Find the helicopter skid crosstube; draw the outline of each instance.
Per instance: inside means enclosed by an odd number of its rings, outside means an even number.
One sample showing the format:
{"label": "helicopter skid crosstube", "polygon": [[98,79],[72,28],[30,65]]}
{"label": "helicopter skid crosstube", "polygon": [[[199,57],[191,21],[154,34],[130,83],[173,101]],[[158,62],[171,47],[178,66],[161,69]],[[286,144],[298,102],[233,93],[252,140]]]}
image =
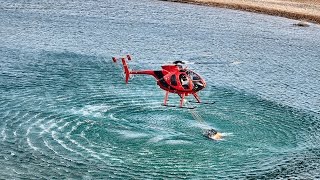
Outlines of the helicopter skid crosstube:
{"label": "helicopter skid crosstube", "polygon": [[180,108],[191,109],[195,109],[195,107],[189,107],[181,106],[183,107],[179,106],[173,105],[164,104],[160,104],[163,106],[175,108]]}

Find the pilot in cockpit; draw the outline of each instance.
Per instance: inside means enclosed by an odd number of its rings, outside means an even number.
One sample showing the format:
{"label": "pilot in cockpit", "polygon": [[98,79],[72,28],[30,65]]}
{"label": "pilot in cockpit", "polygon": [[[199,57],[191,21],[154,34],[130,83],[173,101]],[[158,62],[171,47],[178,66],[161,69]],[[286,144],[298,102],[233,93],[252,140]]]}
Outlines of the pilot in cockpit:
{"label": "pilot in cockpit", "polygon": [[187,77],[185,76],[187,75],[181,74],[180,77],[181,85],[186,89],[190,88],[189,87],[189,81]]}

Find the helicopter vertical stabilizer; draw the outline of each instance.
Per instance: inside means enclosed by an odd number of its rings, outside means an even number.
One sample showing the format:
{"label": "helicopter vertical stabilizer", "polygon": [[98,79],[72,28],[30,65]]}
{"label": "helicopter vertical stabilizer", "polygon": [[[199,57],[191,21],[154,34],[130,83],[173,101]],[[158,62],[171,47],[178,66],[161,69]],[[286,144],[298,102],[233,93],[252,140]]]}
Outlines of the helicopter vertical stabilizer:
{"label": "helicopter vertical stabilizer", "polygon": [[[121,59],[123,66],[125,77],[125,81],[127,85],[130,75],[130,73],[126,60],[132,60],[131,56],[129,55],[124,56],[126,57],[121,57]],[[118,59],[116,57],[112,57],[113,62],[116,63]]]}
{"label": "helicopter vertical stabilizer", "polygon": [[122,58],[122,62],[124,70],[125,75],[125,79],[126,85],[128,83],[130,72],[128,66],[126,62],[126,59],[124,58]]}

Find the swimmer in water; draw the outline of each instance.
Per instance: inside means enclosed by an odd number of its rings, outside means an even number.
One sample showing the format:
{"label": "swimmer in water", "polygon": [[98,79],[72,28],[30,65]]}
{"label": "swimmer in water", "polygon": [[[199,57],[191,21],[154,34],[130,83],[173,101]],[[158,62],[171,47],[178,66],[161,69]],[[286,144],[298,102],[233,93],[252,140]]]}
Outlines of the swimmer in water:
{"label": "swimmer in water", "polygon": [[205,136],[211,139],[216,140],[220,140],[222,138],[222,134],[213,129],[209,129],[211,130],[207,130],[204,134],[204,136]]}

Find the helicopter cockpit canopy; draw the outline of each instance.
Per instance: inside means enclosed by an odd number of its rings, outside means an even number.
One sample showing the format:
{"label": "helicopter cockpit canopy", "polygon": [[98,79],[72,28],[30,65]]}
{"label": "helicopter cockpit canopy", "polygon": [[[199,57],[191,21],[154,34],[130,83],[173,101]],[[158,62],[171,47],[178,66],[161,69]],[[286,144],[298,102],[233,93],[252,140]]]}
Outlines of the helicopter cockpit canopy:
{"label": "helicopter cockpit canopy", "polygon": [[200,76],[194,72],[190,70],[187,70],[186,73],[189,77],[193,84],[193,89],[194,91],[198,91],[204,88],[205,86],[204,82]]}
{"label": "helicopter cockpit canopy", "polygon": [[189,91],[196,92],[201,90],[206,87],[204,86],[206,85],[204,80],[197,74],[194,72],[190,70],[185,69],[179,70],[179,72],[170,74],[169,73],[167,80],[166,80],[169,85],[173,87],[172,88],[181,90],[185,91]]}

